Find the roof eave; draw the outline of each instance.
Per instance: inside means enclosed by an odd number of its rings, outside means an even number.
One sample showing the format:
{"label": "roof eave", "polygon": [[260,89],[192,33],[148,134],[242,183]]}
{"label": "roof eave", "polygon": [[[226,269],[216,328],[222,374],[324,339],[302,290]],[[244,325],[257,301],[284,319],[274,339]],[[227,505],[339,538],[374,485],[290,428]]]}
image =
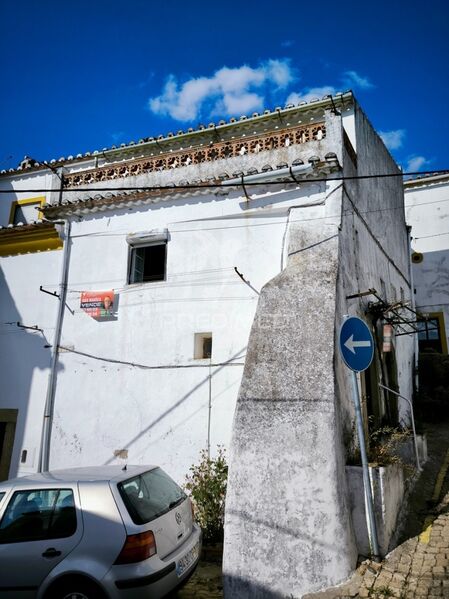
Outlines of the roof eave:
{"label": "roof eave", "polygon": [[154,147],[166,145],[175,141],[193,139],[208,132],[219,131],[226,131],[233,128],[237,129],[244,124],[250,123],[259,123],[277,116],[289,115],[295,112],[308,111],[319,108],[324,109],[343,106],[348,101],[354,102],[355,98],[351,90],[337,94],[326,96],[319,100],[314,100],[287,108],[273,110],[256,116],[242,117],[234,122],[230,122],[222,124],[213,124],[213,126],[204,126],[193,131],[164,137],[160,139],[155,138],[150,141],[135,143],[119,147],[89,152],[80,157],[53,161],[46,161],[25,169],[18,168],[0,172],[0,177],[15,176],[19,173],[30,174],[45,170],[51,170],[58,167],[69,166],[76,166],[94,160],[99,157],[113,157],[119,155],[136,153],[137,149],[145,151]]}

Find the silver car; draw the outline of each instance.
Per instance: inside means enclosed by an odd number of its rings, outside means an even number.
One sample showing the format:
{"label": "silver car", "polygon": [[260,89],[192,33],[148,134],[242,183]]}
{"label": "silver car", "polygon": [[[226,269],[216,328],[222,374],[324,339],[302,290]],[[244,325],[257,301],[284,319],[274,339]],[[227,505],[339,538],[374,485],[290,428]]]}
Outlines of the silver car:
{"label": "silver car", "polygon": [[28,476],[0,483],[0,597],[36,597],[40,599],[124,599],[161,598],[187,581],[197,565],[201,548],[201,530],[194,522],[190,499],[164,471],[154,466],[110,466],[62,470]]}

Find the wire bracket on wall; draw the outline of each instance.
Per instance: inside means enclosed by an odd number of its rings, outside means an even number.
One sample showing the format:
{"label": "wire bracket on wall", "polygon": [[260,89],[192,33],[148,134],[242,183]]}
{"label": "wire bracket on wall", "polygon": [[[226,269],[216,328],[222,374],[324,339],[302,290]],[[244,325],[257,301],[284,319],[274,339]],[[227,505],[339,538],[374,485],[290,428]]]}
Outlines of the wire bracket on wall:
{"label": "wire bracket on wall", "polygon": [[244,181],[244,177],[242,173],[241,178],[241,183],[244,193],[245,196],[248,202],[251,198],[250,197],[248,194]]}
{"label": "wire bracket on wall", "polygon": [[289,168],[289,172],[291,177],[293,181],[299,184],[302,182],[296,178],[294,174],[291,165]]}
{"label": "wire bracket on wall", "polygon": [[325,96],[330,99],[332,106],[331,112],[335,115],[337,116],[341,116],[341,112],[337,110],[336,106],[333,99],[332,95],[329,94],[328,96]]}
{"label": "wire bracket on wall", "polygon": [[237,267],[234,267],[234,269],[236,273],[245,284],[249,287],[258,295],[260,295],[260,292],[251,285],[250,281],[245,278],[243,274],[239,271]]}
{"label": "wire bracket on wall", "polygon": [[[40,285],[39,290],[42,292],[58,298],[59,300],[61,295],[55,292],[51,292],[46,290],[41,286]],[[74,310],[70,308],[66,301],[65,306],[67,309],[72,315],[73,316],[75,312]]]}
{"label": "wire bracket on wall", "polygon": [[396,328],[395,336],[398,336],[419,333],[419,322],[426,319],[425,315],[419,312],[414,310],[403,300],[390,303],[381,297],[374,287],[370,289],[347,296],[346,299],[352,299],[371,295],[375,297],[377,301],[370,301],[367,307],[367,311],[381,318]]}
{"label": "wire bracket on wall", "polygon": [[215,123],[213,129],[213,134],[216,142],[220,142],[221,139],[216,127]]}
{"label": "wire bracket on wall", "polygon": [[22,329],[37,331],[43,333],[43,329],[39,328],[37,325],[29,326],[23,325],[22,323],[18,322],[16,322],[17,327],[21,328]]}
{"label": "wire bracket on wall", "polygon": [[55,292],[51,292],[44,289],[42,285],[39,288],[40,291],[47,294],[57,297],[59,299],[60,299],[60,295]]}
{"label": "wire bracket on wall", "polygon": [[370,295],[374,295],[377,293],[375,289],[373,288],[367,291],[359,292],[355,294],[349,295],[346,296],[346,299],[352,299],[366,296]]}

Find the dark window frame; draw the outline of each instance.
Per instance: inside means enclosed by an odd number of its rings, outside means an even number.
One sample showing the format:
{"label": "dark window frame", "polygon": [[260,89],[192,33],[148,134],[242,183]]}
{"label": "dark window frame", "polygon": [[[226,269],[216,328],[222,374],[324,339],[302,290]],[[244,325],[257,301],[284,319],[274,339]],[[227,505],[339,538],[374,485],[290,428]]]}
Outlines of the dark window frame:
{"label": "dark window frame", "polygon": [[213,344],[213,336],[212,332],[202,332],[194,334],[194,360],[204,360],[206,359],[211,360],[212,358]]}
{"label": "dark window frame", "polygon": [[[117,484],[118,491],[127,510],[133,522],[139,525],[146,524],[158,518],[167,513],[185,501],[187,496],[180,486],[160,468],[156,468],[134,476]],[[162,499],[159,495],[161,489],[155,489],[152,485],[152,478],[157,480],[158,476],[162,479],[163,483],[167,485],[163,490],[163,494],[173,493],[173,497],[165,498],[162,506]],[[155,496],[155,504],[151,505],[152,496],[153,492]]]}
{"label": "dark window frame", "polygon": [[[167,262],[168,244],[166,240],[151,243],[139,244],[129,246],[128,257],[127,282],[128,285],[144,284],[151,283],[163,282],[167,280]],[[135,261],[139,250],[151,250],[151,248],[161,247],[162,245],[165,249],[163,263],[163,273],[150,278],[145,278],[143,274],[142,279],[137,280],[135,275],[136,267]],[[143,262],[143,269],[145,266],[145,262]]]}
{"label": "dark window frame", "polygon": [[[426,318],[418,319],[418,343],[420,352],[428,350],[432,350],[445,355],[448,353],[444,319],[444,315],[443,312],[436,312],[434,313],[429,313]],[[436,332],[436,334],[431,334]]]}

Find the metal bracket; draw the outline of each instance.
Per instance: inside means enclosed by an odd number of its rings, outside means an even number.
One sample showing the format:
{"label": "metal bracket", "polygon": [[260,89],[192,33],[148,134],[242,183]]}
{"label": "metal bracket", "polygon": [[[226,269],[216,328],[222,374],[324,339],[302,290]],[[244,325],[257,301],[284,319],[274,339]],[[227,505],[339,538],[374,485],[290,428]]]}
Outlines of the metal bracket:
{"label": "metal bracket", "polygon": [[244,183],[244,177],[245,176],[241,175],[241,183],[244,193],[245,196],[247,200],[248,201],[252,200],[251,199],[247,192],[246,187]]}
{"label": "metal bracket", "polygon": [[26,326],[20,323],[21,322],[16,322],[17,327],[24,329],[38,331],[42,333],[43,333],[43,329],[40,328],[36,325],[30,326]]}
{"label": "metal bracket", "polygon": [[249,287],[258,295],[260,295],[260,292],[252,286],[250,282],[249,281],[245,279],[244,275],[240,272],[239,271],[237,267],[234,267],[234,269],[236,273],[245,284]]}
{"label": "metal bracket", "polygon": [[341,112],[338,111],[334,102],[333,96],[329,94],[327,97],[330,99],[332,106],[332,110],[333,114],[337,116],[341,116]]}
{"label": "metal bracket", "polygon": [[216,126],[214,123],[213,132],[216,142],[220,142],[220,137],[216,128]]}
{"label": "metal bracket", "polygon": [[40,291],[47,294],[57,297],[59,299],[60,299],[60,295],[55,292],[51,292],[44,289],[42,285],[39,288]]}
{"label": "metal bracket", "polygon": [[294,175],[293,170],[292,172],[292,168],[290,165],[289,169],[290,175],[293,180],[297,183],[299,184],[303,182],[304,181],[299,181]]}
{"label": "metal bracket", "polygon": [[352,299],[370,295],[376,295],[377,291],[373,288],[367,291],[359,292],[355,294],[349,295],[346,296],[346,299]]}

